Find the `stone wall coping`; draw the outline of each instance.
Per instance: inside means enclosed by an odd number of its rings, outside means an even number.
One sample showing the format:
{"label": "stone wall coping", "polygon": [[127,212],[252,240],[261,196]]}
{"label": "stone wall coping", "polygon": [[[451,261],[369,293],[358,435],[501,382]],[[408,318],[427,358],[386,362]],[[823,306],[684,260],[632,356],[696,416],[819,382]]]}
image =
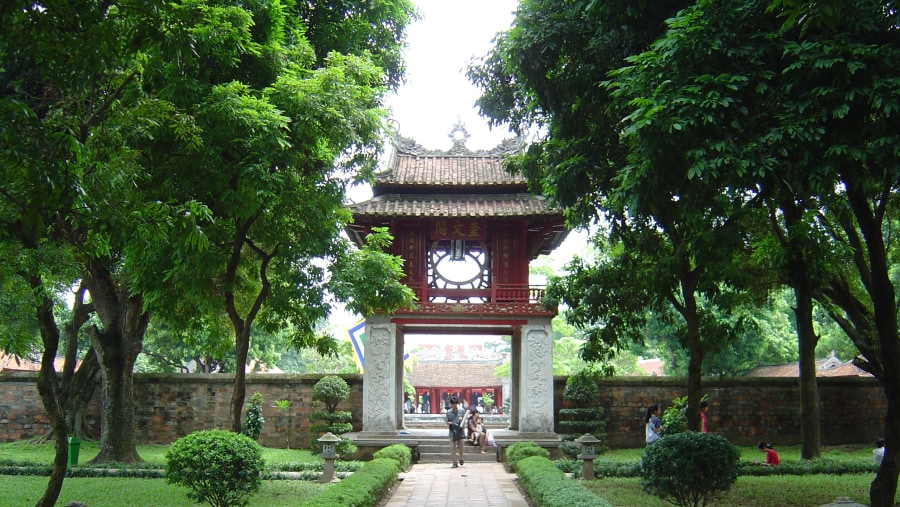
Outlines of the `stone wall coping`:
{"label": "stone wall coping", "polygon": [[[211,383],[232,382],[234,378],[234,373],[134,373],[134,383],[157,383],[161,382],[182,383]],[[246,382],[255,384],[280,383],[296,383],[301,384],[310,383],[314,384],[322,378],[322,374],[252,373],[251,373],[246,376]],[[39,375],[35,372],[24,372],[12,371],[10,372],[0,372],[0,382],[36,382]],[[336,374],[349,383],[354,384],[362,382],[363,374]]]}
{"label": "stone wall coping", "polygon": [[[161,382],[185,383],[198,382],[203,383],[232,382],[234,373],[134,373],[134,383]],[[797,385],[798,379],[794,377],[704,377],[701,381],[702,389],[736,385],[747,386],[772,386]],[[634,376],[605,378],[599,382],[601,386],[636,386],[645,385],[686,387],[687,377]],[[246,381],[256,383],[315,383],[322,378],[322,374],[252,373],[248,373]],[[817,381],[819,386],[844,385],[856,385],[870,387],[879,383],[874,377],[847,376],[845,377],[819,377]],[[38,372],[27,372],[12,371],[0,373],[0,382],[36,382]],[[352,385],[363,381],[363,374],[336,374]],[[553,382],[565,384],[568,377],[556,375]]]}
{"label": "stone wall coping", "polygon": [[[761,386],[770,385],[775,386],[798,385],[799,380],[795,377],[729,377],[725,378],[713,377],[702,377],[701,382],[701,389],[729,386]],[[666,386],[687,387],[687,377],[631,376],[604,378],[599,382],[600,386],[633,386],[650,385],[658,387]],[[820,387],[834,385],[857,385],[867,387],[880,384],[874,377],[845,376],[847,377],[818,377],[817,382]],[[554,376],[554,382],[565,384],[568,376],[558,376]]]}

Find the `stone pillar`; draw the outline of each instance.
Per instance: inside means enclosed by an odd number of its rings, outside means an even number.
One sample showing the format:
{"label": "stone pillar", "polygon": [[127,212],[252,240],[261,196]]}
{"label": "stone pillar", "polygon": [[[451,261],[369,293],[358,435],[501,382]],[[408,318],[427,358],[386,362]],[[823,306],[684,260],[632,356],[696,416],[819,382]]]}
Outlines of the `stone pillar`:
{"label": "stone pillar", "polygon": [[549,318],[546,319],[530,319],[529,324],[522,327],[521,350],[521,367],[519,373],[519,408],[518,413],[519,431],[529,433],[554,433],[554,409],[552,363],[552,332]]}
{"label": "stone pillar", "polygon": [[397,395],[395,407],[397,425],[394,430],[405,429],[405,425],[403,409],[403,405],[405,398],[405,394],[403,381],[405,373],[403,365],[404,347],[404,334],[402,330],[402,326],[395,326],[395,343],[394,356],[395,362],[394,366],[395,370],[395,382],[394,391]]}
{"label": "stone pillar", "polygon": [[[402,389],[397,389],[398,381],[397,377],[398,373],[396,353],[397,347],[397,334],[396,325],[390,323],[389,317],[382,315],[367,316],[365,331],[365,365],[363,379],[363,403],[362,432],[396,432],[400,424],[397,408],[401,406],[402,400],[400,396]],[[402,386],[402,377],[398,380]],[[402,354],[399,359],[402,364]]]}
{"label": "stone pillar", "polygon": [[521,385],[520,373],[521,371],[522,346],[522,337],[521,328],[517,327],[513,331],[511,338],[510,393],[509,426],[509,430],[519,430],[520,399]]}

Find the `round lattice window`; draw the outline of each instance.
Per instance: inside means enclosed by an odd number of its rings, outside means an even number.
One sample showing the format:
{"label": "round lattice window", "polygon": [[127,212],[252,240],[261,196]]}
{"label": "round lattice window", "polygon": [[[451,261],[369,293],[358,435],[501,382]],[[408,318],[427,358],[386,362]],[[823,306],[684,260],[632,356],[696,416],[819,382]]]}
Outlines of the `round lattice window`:
{"label": "round lattice window", "polygon": [[443,288],[466,288],[477,289],[489,287],[488,280],[489,271],[487,264],[487,257],[485,245],[481,242],[468,240],[442,240],[433,242],[429,258],[430,262],[429,282],[432,287]]}

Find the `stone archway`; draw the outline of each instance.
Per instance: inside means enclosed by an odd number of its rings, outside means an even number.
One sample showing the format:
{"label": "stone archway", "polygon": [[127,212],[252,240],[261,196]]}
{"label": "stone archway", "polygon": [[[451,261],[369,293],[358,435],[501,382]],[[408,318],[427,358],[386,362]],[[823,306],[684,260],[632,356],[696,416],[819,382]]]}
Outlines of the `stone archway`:
{"label": "stone archway", "polygon": [[[526,324],[518,324],[511,327],[512,343],[512,356],[510,406],[510,424],[509,429],[526,433],[554,433],[554,411],[552,361],[552,332],[549,317],[527,319]],[[366,367],[363,379],[363,397],[362,434],[397,432],[403,427],[403,334],[389,316],[376,315],[366,318]],[[445,327],[453,327],[455,319],[447,318],[443,320]]]}

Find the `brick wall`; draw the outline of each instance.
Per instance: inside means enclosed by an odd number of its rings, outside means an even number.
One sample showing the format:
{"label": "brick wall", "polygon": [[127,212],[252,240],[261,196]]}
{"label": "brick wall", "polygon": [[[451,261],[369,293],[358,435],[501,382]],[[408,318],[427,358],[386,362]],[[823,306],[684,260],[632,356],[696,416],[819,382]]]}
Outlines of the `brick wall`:
{"label": "brick wall", "polygon": [[[233,382],[232,375],[204,374],[136,374],[134,382],[137,439],[140,444],[169,443],[198,429],[230,429],[230,405]],[[289,424],[291,448],[305,447],[309,441],[310,413],[319,406],[311,401],[313,385],[322,377],[315,375],[252,374],[247,377],[246,394],[261,392],[264,398],[263,415],[266,420],[259,441],[264,446],[283,447],[287,442],[287,429]],[[11,441],[38,436],[48,431],[49,425],[34,383],[35,375],[30,373],[0,373],[0,441]],[[361,426],[362,388],[362,375],[341,375],[351,386],[350,400],[338,408],[352,411],[354,427]],[[99,435],[99,390],[86,413],[87,421],[95,435]],[[275,400],[288,399],[293,403],[288,413],[283,413],[273,406]]]}
{"label": "brick wall", "polygon": [[[167,443],[196,430],[230,427],[229,409],[233,380],[230,375],[178,374],[139,374],[134,377],[138,443]],[[703,379],[703,389],[710,399],[709,429],[740,445],[753,445],[762,439],[780,445],[798,444],[800,439],[798,379],[772,378],[741,378],[721,380]],[[886,405],[880,386],[871,378],[819,378],[822,444],[870,443],[881,434]],[[658,402],[664,409],[673,398],[686,394],[685,379],[659,377],[629,377],[602,381],[600,403],[604,409],[610,448],[643,446],[643,417],[648,406]],[[259,442],[267,446],[285,446],[289,423],[291,447],[304,447],[308,442],[309,415],[315,407],[311,400],[312,389],[320,375],[251,374],[247,380],[247,395],[259,391],[264,395],[263,415],[267,419]],[[48,422],[36,390],[34,373],[0,373],[0,441],[12,441],[35,437],[47,431]],[[351,387],[351,398],[340,408],[352,411],[354,428],[360,429],[362,412],[362,375],[341,375]],[[99,436],[99,404],[96,396],[87,412],[88,423]],[[566,377],[555,377],[555,405],[563,406],[562,393]],[[290,417],[274,408],[274,400],[291,400]]]}
{"label": "brick wall", "polygon": [[[703,379],[702,390],[709,397],[708,428],[710,432],[721,434],[738,445],[755,445],[761,440],[773,442],[778,445],[791,445],[800,443],[800,404],[798,378],[738,378],[721,380]],[[872,444],[878,436],[883,435],[883,420],[887,406],[882,390],[874,379],[857,377],[819,378],[821,441],[823,445],[858,443]],[[661,377],[628,377],[608,380],[601,382],[600,406],[604,408],[607,425],[607,445],[612,448],[644,446],[644,417],[648,406],[659,403],[664,411],[674,398],[686,395],[685,379]],[[555,377],[555,406],[563,406],[562,391],[565,385],[565,377]]]}

